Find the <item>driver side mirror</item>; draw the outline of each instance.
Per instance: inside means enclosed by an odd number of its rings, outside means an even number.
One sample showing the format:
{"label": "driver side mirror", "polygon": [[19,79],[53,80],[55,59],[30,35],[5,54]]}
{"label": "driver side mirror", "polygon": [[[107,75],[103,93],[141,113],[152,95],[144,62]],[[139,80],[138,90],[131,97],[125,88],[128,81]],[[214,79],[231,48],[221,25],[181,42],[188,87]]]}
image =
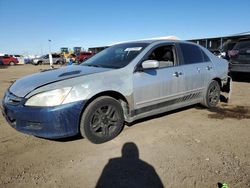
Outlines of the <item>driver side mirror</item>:
{"label": "driver side mirror", "polygon": [[142,68],[145,69],[154,69],[159,68],[159,62],[155,60],[147,60],[142,63]]}

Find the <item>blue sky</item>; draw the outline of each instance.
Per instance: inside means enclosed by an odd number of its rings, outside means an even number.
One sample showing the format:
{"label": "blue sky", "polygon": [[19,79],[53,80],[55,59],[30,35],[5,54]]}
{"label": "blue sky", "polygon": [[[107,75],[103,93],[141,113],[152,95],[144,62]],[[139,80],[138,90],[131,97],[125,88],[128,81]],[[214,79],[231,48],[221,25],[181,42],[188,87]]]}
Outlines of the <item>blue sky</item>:
{"label": "blue sky", "polygon": [[52,40],[51,45],[53,51],[59,51],[61,47],[66,46],[71,48],[75,46],[80,46],[85,48],[89,47],[106,45],[116,42],[171,35],[175,35],[181,39],[220,36],[250,31],[250,0],[233,1],[223,0],[195,0],[191,1],[181,0],[156,0],[152,1],[148,0],[127,0],[123,1],[119,0],[107,0],[103,1],[99,0],[92,1],[78,0],[0,0],[0,53],[30,53],[34,54],[45,53],[48,51],[48,39]]}

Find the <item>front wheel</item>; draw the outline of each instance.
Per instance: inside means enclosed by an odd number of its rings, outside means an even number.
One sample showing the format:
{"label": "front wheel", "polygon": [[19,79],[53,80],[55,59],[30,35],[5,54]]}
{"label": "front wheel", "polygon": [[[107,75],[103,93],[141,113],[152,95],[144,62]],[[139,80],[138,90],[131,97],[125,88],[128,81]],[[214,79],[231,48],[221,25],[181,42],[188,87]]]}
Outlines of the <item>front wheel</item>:
{"label": "front wheel", "polygon": [[212,80],[209,85],[207,89],[206,96],[204,98],[203,105],[204,105],[208,108],[212,108],[216,106],[219,103],[220,99],[220,86],[218,82],[214,80]]}
{"label": "front wheel", "polygon": [[14,62],[10,62],[9,65],[14,66],[16,64]]}
{"label": "front wheel", "polygon": [[56,62],[56,64],[61,65],[65,64],[62,62],[64,61],[60,61],[60,60]]}
{"label": "front wheel", "polygon": [[93,143],[97,144],[106,142],[116,137],[121,131],[124,125],[124,119],[123,110],[119,102],[113,98],[106,96],[102,97],[100,97],[91,102],[84,111],[81,120],[80,128],[80,132],[83,137],[85,137]]}

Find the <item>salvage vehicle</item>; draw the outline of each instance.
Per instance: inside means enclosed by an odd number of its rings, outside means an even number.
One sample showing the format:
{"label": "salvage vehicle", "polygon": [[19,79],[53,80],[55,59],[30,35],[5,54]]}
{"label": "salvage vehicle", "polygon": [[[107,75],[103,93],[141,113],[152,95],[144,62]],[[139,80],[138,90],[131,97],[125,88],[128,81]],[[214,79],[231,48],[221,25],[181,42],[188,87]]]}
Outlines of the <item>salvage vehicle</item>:
{"label": "salvage vehicle", "polygon": [[[49,54],[45,55],[44,55],[38,58],[34,58],[32,61],[32,64],[37,65],[48,64],[50,63],[49,58]],[[65,62],[64,58],[62,57],[60,56],[62,55],[56,54],[52,54],[52,58],[53,64],[64,64]]]}
{"label": "salvage vehicle", "polygon": [[11,66],[18,64],[19,63],[17,58],[7,55],[3,56],[0,56],[0,61],[2,61],[4,65],[13,65]]}
{"label": "salvage vehicle", "polygon": [[94,143],[102,143],[110,140],[117,136],[122,130],[125,123],[129,123],[139,119],[190,105],[200,103],[209,108],[215,107],[218,103],[220,99],[220,94],[228,84],[228,62],[215,56],[205,48],[193,43],[171,40],[148,40],[142,41],[123,43],[112,46],[104,50],[87,60],[83,64],[69,66],[58,69],[30,75],[15,81],[6,92],[2,102],[3,113],[10,125],[17,130],[21,132],[41,137],[53,139],[75,135],[79,133],[84,137]]}
{"label": "salvage vehicle", "polygon": [[230,71],[233,72],[241,72],[250,73],[250,39],[244,39],[239,41],[238,41],[232,50],[229,51],[230,62],[229,67]]}
{"label": "salvage vehicle", "polygon": [[92,52],[80,52],[80,54],[76,56],[76,60],[81,63],[84,61],[85,61],[94,55]]}
{"label": "salvage vehicle", "polygon": [[24,56],[23,55],[19,55],[15,54],[13,55],[12,56],[12,57],[17,58],[17,59],[19,63],[17,64],[24,64],[25,63],[24,60]]}

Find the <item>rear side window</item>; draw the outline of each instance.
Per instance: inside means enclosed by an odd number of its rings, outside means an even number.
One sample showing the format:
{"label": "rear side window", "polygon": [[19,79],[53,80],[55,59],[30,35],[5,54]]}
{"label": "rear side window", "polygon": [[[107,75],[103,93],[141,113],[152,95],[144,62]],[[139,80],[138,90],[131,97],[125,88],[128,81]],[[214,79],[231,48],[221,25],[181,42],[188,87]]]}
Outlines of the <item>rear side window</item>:
{"label": "rear side window", "polygon": [[203,62],[209,62],[210,60],[210,59],[205,52],[201,49],[201,50],[203,57]]}
{"label": "rear side window", "polygon": [[180,46],[183,56],[184,60],[184,64],[189,64],[200,63],[204,62],[204,55],[199,47],[195,45],[183,43],[181,43]]}
{"label": "rear side window", "polygon": [[250,48],[250,41],[241,41],[237,43],[234,47],[234,49],[245,49]]}

